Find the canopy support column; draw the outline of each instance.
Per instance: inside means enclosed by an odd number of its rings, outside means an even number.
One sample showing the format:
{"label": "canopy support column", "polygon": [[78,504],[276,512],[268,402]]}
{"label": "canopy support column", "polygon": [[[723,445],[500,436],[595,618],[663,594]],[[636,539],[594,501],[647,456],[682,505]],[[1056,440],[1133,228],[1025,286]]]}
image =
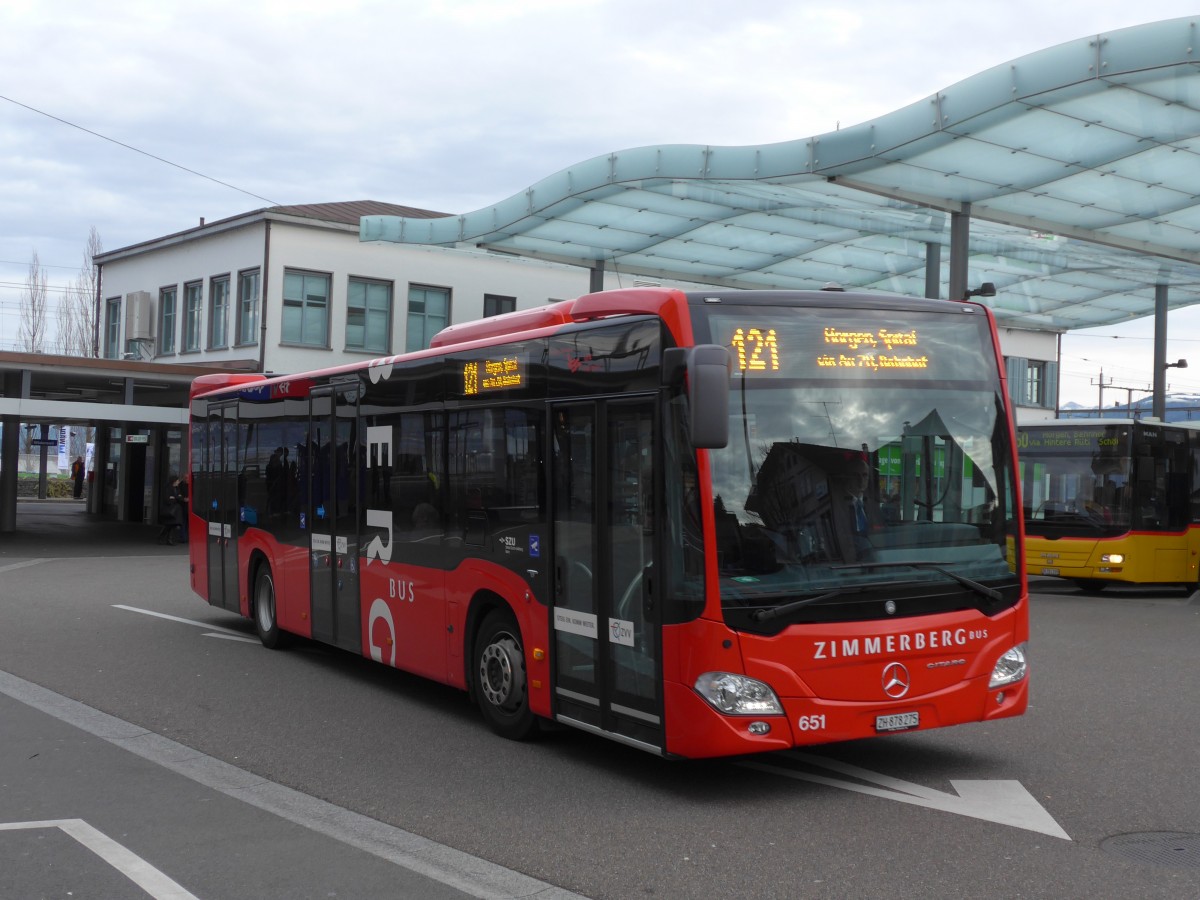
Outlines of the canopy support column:
{"label": "canopy support column", "polygon": [[[11,534],[16,532],[16,513],[20,448],[20,416],[3,416],[0,422],[3,427],[3,436],[0,442],[0,534]],[[3,384],[5,397],[27,399],[31,389],[31,374],[29,369],[5,374]]]}
{"label": "canopy support column", "polygon": [[1166,356],[1168,302],[1168,293],[1167,284],[1155,284],[1154,337],[1152,415],[1161,420],[1165,415],[1165,396],[1167,363]]}
{"label": "canopy support column", "polygon": [[961,211],[950,213],[950,251],[948,299],[961,301],[967,298],[968,282],[970,203],[963,203]]}
{"label": "canopy support column", "polygon": [[941,296],[940,277],[941,255],[941,244],[936,242],[926,242],[925,247],[925,288],[924,297],[937,300]]}

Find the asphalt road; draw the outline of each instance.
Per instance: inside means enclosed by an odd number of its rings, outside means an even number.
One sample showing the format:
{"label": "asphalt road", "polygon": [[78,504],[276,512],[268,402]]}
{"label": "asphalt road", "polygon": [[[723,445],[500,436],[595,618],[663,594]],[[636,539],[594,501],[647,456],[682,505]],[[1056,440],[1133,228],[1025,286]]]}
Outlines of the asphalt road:
{"label": "asphalt road", "polygon": [[[521,745],[492,736],[462,693],[308,642],[274,653],[258,645],[249,622],[208,607],[190,592],[183,550],[131,548],[69,559],[0,555],[0,697],[0,872],[21,872],[22,884],[56,897],[60,881],[39,881],[38,860],[61,858],[55,877],[75,871],[73,897],[104,896],[114,868],[61,826],[15,829],[12,823],[85,821],[183,892],[128,896],[260,897],[511,896],[618,898],[839,897],[1200,897],[1200,676],[1200,602],[1179,591],[1123,589],[1089,596],[1056,582],[1037,581],[1033,604],[1033,705],[1022,719],[840,744],[806,752],[706,762],[667,762],[580,732],[560,731]],[[92,715],[109,739],[71,723],[70,714]]]}

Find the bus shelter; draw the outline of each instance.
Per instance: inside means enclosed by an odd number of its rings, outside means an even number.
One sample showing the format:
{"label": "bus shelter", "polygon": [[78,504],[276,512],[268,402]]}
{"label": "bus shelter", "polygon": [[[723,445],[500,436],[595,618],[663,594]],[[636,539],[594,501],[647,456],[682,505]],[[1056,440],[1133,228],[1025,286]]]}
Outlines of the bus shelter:
{"label": "bus shelter", "polygon": [[[131,361],[20,353],[0,353],[0,373],[3,377],[0,410],[0,535],[16,531],[16,506],[21,465],[21,424],[36,426],[71,425],[95,429],[94,456],[88,478],[86,506],[88,513],[104,514],[121,521],[153,521],[160,491],[164,488],[172,466],[178,471],[184,456],[188,390],[194,376],[213,372],[211,368]],[[34,440],[43,496],[48,449],[44,441]]]}

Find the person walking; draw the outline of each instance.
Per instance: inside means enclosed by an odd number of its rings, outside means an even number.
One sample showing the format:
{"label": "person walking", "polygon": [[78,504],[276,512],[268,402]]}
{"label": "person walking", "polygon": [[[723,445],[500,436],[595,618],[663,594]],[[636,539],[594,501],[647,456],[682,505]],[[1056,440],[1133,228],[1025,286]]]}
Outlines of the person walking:
{"label": "person walking", "polygon": [[161,527],[158,536],[158,543],[172,545],[176,543],[175,534],[182,520],[181,516],[182,512],[179,491],[179,476],[172,474],[168,492],[161,505],[159,522]]}
{"label": "person walking", "polygon": [[80,499],[83,491],[84,475],[84,463],[82,457],[77,456],[71,466],[70,474],[74,484],[73,491],[73,495],[75,499]]}

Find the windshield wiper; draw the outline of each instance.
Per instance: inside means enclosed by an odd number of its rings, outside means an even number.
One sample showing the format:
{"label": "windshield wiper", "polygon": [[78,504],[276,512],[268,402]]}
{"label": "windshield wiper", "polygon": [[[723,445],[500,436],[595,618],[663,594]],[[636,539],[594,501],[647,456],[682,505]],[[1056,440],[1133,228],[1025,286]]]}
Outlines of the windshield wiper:
{"label": "windshield wiper", "polygon": [[983,596],[994,601],[1003,600],[1003,593],[993,588],[949,570],[939,563],[931,561],[911,561],[877,562],[866,561],[846,566],[837,566],[833,568],[890,568],[909,567],[921,569],[927,569],[938,572]]}
{"label": "windshield wiper", "polygon": [[756,622],[764,622],[782,616],[811,604],[835,598],[847,592],[847,588],[839,588],[813,597],[809,597],[779,606],[767,608],[760,608],[750,613],[750,618]]}

